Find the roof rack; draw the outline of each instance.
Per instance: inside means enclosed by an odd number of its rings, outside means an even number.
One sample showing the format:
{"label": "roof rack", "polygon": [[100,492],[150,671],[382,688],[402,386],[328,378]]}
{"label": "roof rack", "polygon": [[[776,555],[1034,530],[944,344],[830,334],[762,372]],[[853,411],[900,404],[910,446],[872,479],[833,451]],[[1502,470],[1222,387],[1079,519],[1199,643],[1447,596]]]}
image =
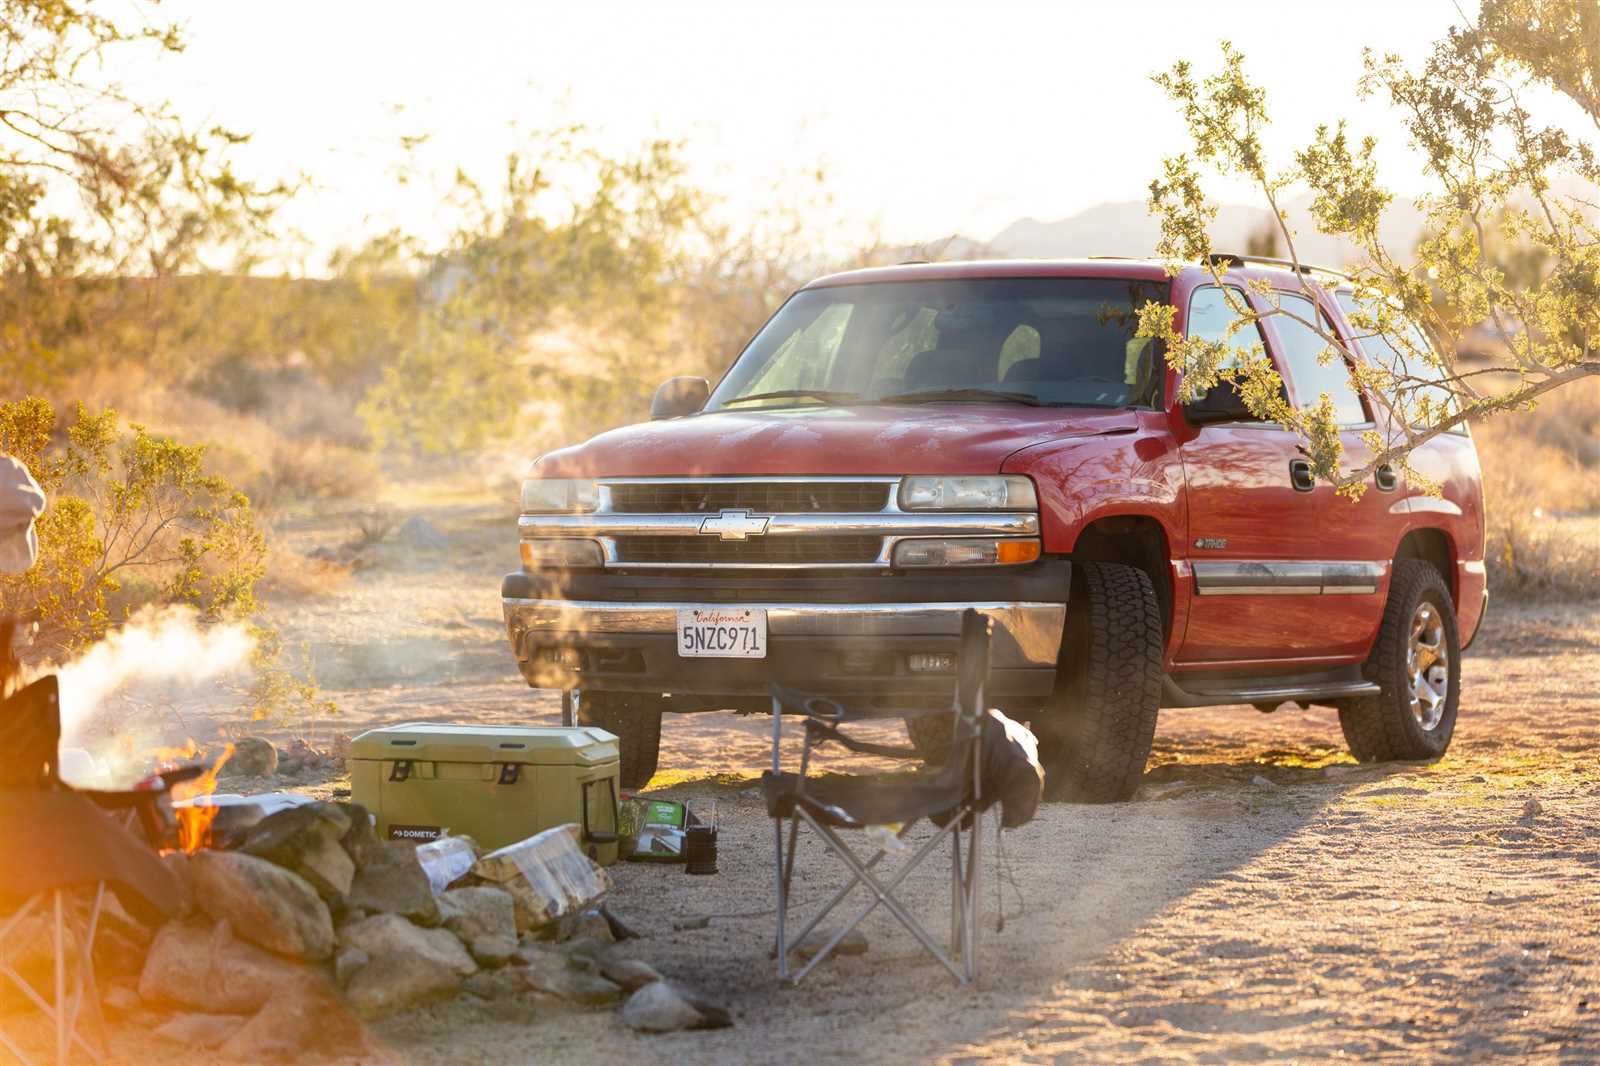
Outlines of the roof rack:
{"label": "roof rack", "polygon": [[1318,273],[1331,275],[1341,278],[1349,278],[1341,271],[1322,266],[1278,258],[1226,252],[1212,252],[1207,255],[1206,259],[1209,265],[1226,267],[1233,265],[1259,265],[1280,267],[1304,274]]}

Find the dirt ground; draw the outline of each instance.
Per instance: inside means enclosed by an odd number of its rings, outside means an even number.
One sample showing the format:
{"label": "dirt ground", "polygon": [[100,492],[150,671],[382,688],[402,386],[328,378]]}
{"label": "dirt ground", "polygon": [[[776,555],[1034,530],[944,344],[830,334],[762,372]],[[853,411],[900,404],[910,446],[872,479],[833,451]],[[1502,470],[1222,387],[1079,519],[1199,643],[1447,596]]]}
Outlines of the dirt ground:
{"label": "dirt ground", "polygon": [[[963,991],[882,913],[867,919],[868,952],[828,962],[796,989],[780,988],[766,951],[772,933],[771,830],[752,786],[767,756],[766,721],[715,714],[667,720],[659,788],[721,818],[720,875],[689,878],[680,868],[623,864],[614,869],[613,911],[646,934],[626,950],[732,1010],[736,1026],[722,1031],[642,1037],[619,1027],[613,1012],[557,1011],[532,1003],[455,1002],[380,1023],[375,1036],[394,1063],[521,1062],[1055,1061],[1169,1063],[1287,1060],[1596,1062],[1600,1055],[1600,607],[1495,607],[1464,667],[1464,697],[1453,749],[1439,764],[1359,767],[1349,759],[1332,712],[1230,708],[1164,713],[1147,782],[1135,803],[1096,808],[1048,805],[1032,825],[1005,835],[1004,928],[995,930],[997,878],[989,877],[979,987]],[[450,550],[424,554],[387,544],[338,592],[277,610],[291,644],[307,648],[341,715],[326,723],[278,723],[266,733],[324,743],[331,735],[404,720],[554,721],[555,694],[529,692],[513,669],[498,612],[498,576],[513,564],[512,520],[506,508],[439,498],[421,511],[451,539]],[[948,910],[940,863],[906,883],[934,930]],[[172,1047],[119,1028],[118,1060],[179,1062]],[[840,882],[836,866],[819,861],[801,873],[795,896],[801,911]],[[339,540],[349,522],[309,517],[288,531],[302,550]],[[836,769],[875,769],[873,759],[833,757]]]}

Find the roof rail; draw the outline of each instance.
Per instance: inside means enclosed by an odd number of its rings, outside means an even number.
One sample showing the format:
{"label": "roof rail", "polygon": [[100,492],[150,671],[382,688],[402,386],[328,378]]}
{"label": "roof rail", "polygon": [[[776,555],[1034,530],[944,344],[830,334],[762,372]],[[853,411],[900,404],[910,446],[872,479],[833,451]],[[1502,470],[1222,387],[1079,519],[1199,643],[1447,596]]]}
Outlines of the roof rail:
{"label": "roof rail", "polygon": [[1226,252],[1212,252],[1207,255],[1206,260],[1209,265],[1226,267],[1233,265],[1260,265],[1281,267],[1304,274],[1320,273],[1348,279],[1348,275],[1341,271],[1322,266],[1278,258]]}

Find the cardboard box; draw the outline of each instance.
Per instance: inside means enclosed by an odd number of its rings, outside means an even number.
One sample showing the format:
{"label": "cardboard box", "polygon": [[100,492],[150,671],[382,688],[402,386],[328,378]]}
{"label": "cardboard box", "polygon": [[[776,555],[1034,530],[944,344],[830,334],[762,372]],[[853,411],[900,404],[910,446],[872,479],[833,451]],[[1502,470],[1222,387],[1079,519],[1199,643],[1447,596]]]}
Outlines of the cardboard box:
{"label": "cardboard box", "polygon": [[520,841],[556,825],[577,823],[584,852],[603,866],[616,862],[619,748],[616,736],[596,727],[492,726],[411,723],[367,731],[352,740],[349,758],[353,799],[374,813],[380,838],[421,842],[449,834],[472,836],[486,852]]}

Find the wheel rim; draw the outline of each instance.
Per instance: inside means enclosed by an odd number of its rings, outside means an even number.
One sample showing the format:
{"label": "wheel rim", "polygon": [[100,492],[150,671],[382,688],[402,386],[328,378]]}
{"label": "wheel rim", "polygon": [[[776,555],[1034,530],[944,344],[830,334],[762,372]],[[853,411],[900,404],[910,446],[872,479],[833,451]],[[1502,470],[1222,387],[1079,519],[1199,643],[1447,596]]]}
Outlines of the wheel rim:
{"label": "wheel rim", "polygon": [[1449,654],[1442,615],[1431,602],[1423,602],[1416,609],[1411,624],[1407,661],[1410,694],[1409,701],[1411,712],[1422,731],[1429,732],[1438,727],[1443,717],[1449,694]]}

